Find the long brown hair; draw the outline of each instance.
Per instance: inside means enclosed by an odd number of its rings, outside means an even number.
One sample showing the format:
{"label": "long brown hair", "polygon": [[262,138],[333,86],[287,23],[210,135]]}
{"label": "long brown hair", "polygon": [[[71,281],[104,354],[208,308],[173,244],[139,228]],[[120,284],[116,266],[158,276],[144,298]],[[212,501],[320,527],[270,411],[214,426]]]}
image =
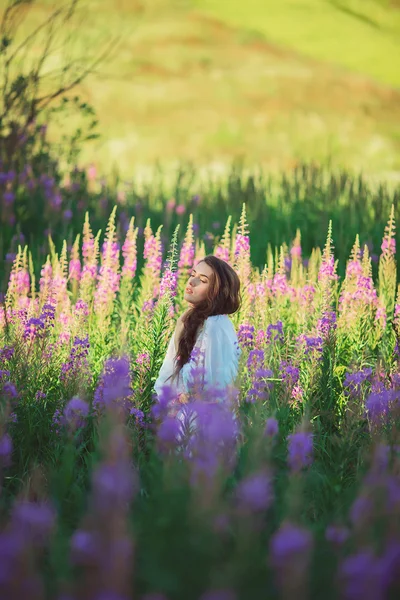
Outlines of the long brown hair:
{"label": "long brown hair", "polygon": [[185,315],[183,319],[183,331],[179,341],[177,355],[175,359],[175,366],[173,378],[177,376],[184,365],[188,362],[196,341],[197,333],[208,317],[216,315],[231,314],[235,313],[239,308],[241,303],[240,290],[240,281],[236,272],[229,264],[213,255],[206,255],[200,262],[204,262],[213,269],[213,273],[210,279],[210,283],[207,296],[205,300],[189,310]]}

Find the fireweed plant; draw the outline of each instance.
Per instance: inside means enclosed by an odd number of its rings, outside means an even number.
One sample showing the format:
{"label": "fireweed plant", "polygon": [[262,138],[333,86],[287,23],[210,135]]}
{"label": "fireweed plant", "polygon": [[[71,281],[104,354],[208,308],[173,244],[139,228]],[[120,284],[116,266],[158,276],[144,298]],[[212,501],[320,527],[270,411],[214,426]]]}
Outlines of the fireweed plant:
{"label": "fireweed plant", "polygon": [[234,390],[208,390],[206,398],[196,381],[201,375],[193,352],[193,386],[188,403],[181,406],[179,417],[168,385],[156,399],[152,391],[176,318],[184,310],[183,293],[191,267],[207,253],[204,242],[199,239],[190,215],[182,246],[178,246],[178,226],[166,245],[161,226],[154,230],[148,218],[145,225],[143,256],[138,256],[138,228],[133,217],[121,238],[115,207],[112,211],[104,234],[94,233],[87,213],[81,234],[70,247],[49,240],[50,251],[36,277],[33,256],[26,245],[19,244],[12,266],[5,298],[0,307],[0,597],[22,599],[131,599],[163,600],[277,598],[392,599],[400,593],[400,286],[396,284],[396,252],[394,207],[385,228],[375,280],[368,247],[361,248],[357,235],[342,279],[339,275],[331,222],[323,249],[315,248],[307,260],[303,256],[299,230],[290,248],[283,243],[275,255],[269,247],[265,266],[260,270],[250,261],[250,235],[244,204],[240,220],[234,227],[230,216],[213,252],[231,264],[242,278],[242,305],[233,318],[242,352]]}
{"label": "fireweed plant", "polygon": [[[33,267],[38,281],[41,267],[49,251],[48,235],[60,249],[64,238],[70,253],[82,226],[86,211],[90,211],[90,222],[95,231],[102,230],[114,206],[118,206],[116,225],[122,243],[134,213],[138,248],[137,265],[140,271],[143,266],[144,231],[149,217],[154,231],[162,224],[161,240],[166,248],[178,223],[182,234],[189,215],[193,213],[193,225],[196,242],[204,243],[207,253],[218,243],[228,214],[238,221],[243,203],[247,205],[249,221],[252,225],[251,255],[253,264],[262,267],[265,261],[265,239],[274,248],[291,239],[297,227],[301,227],[301,237],[285,256],[286,268],[290,271],[291,261],[302,253],[306,261],[313,248],[323,245],[329,218],[335,234],[335,256],[339,260],[338,271],[343,279],[346,261],[357,232],[362,234],[362,253],[364,244],[368,245],[375,277],[380,251],[382,231],[392,204],[397,207],[400,195],[400,186],[369,182],[363,176],[317,164],[298,164],[289,171],[274,175],[260,168],[246,168],[238,161],[222,175],[197,169],[195,165],[183,164],[175,171],[167,172],[159,166],[147,179],[138,173],[129,181],[121,180],[117,173],[106,181],[93,165],[86,169],[73,165],[61,164],[54,152],[48,154],[47,127],[41,127],[37,144],[45,152],[36,160],[23,160],[23,150],[18,170],[0,163],[0,293],[5,293],[11,268],[19,246],[28,245],[33,258]],[[226,245],[222,245],[221,256],[226,256]],[[81,238],[80,247],[84,255]]]}

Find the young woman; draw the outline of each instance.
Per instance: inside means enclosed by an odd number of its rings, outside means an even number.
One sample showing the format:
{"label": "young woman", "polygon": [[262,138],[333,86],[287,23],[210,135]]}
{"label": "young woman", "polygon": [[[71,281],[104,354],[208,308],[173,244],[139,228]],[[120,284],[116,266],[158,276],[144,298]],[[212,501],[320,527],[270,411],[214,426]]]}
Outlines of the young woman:
{"label": "young woman", "polygon": [[217,387],[223,389],[232,384],[236,378],[240,351],[234,326],[227,315],[235,313],[240,305],[240,281],[234,269],[224,261],[212,255],[208,255],[193,268],[183,297],[189,304],[188,310],[178,319],[174,333],[171,338],[164,361],[155,384],[155,390],[159,396],[163,385],[170,385],[180,402],[187,402],[194,376],[196,380],[196,388],[199,384],[198,375],[192,373],[193,368],[201,373],[200,385],[204,390]]}

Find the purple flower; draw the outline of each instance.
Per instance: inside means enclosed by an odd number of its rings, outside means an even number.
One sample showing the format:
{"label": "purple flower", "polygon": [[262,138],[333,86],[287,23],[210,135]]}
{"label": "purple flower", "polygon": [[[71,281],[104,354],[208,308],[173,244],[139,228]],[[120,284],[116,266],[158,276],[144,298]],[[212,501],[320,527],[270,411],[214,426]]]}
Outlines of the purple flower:
{"label": "purple flower", "polygon": [[130,415],[134,417],[136,423],[139,427],[143,427],[145,426],[144,417],[144,412],[134,407],[130,410]]}
{"label": "purple flower", "polygon": [[64,410],[64,415],[66,424],[67,424],[72,432],[73,432],[80,428],[84,427],[86,423],[86,419],[89,413],[89,404],[77,396],[74,396],[67,404]]}
{"label": "purple flower", "polygon": [[269,378],[273,376],[273,372],[268,369],[258,368],[254,373],[252,381],[252,387],[249,391],[246,401],[254,403],[258,401],[262,401],[267,399],[271,390],[273,387],[273,382],[265,381]]}
{"label": "purple flower", "polygon": [[195,484],[200,481],[204,483],[205,479],[211,481],[220,468],[231,468],[236,460],[236,446],[238,430],[238,425],[231,409],[228,404],[205,401],[198,401],[184,406],[182,410],[182,429],[187,436],[186,453],[192,467],[192,482]]}
{"label": "purple flower", "polygon": [[12,578],[14,567],[22,554],[23,554],[26,544],[26,540],[21,536],[19,532],[7,530],[0,533],[0,584],[1,588],[8,585],[8,584]]}
{"label": "purple flower", "polygon": [[380,473],[385,472],[388,467],[390,459],[391,450],[389,445],[384,444],[380,443],[375,447],[373,454],[373,467],[376,472]]}
{"label": "purple flower", "polygon": [[247,361],[247,367],[252,370],[254,370],[258,367],[262,366],[264,362],[265,356],[265,354],[263,350],[259,349],[254,349],[249,352],[249,355]]}
{"label": "purple flower", "polygon": [[132,394],[130,372],[130,365],[128,357],[122,357],[118,359],[108,359],[105,364],[103,372],[98,386],[95,393],[93,404],[96,410],[111,406],[115,403],[122,404],[122,406],[127,407],[127,400]]}
{"label": "purple flower", "polygon": [[7,253],[5,257],[6,262],[11,263],[11,265],[14,261],[16,257],[16,254],[14,253]]}
{"label": "purple flower", "polygon": [[4,370],[0,369],[0,380],[3,379],[8,379],[10,376],[10,371],[6,370]]}
{"label": "purple flower", "polygon": [[[273,341],[277,341],[277,340],[282,343],[284,340],[283,329],[283,325],[282,321],[278,321],[276,324],[272,324],[268,325],[266,332],[267,334],[267,340],[270,342],[273,338]],[[276,331],[275,335],[273,336],[273,331]]]}
{"label": "purple flower", "polygon": [[325,535],[326,540],[338,546],[342,545],[349,537],[349,531],[346,527],[342,526],[331,525],[326,528]]}
{"label": "purple flower", "polygon": [[382,585],[382,571],[379,563],[377,559],[370,550],[364,550],[356,554],[348,556],[342,563],[339,570],[345,600],[358,600],[361,598],[366,598],[376,600],[383,600],[385,597],[385,591]]}
{"label": "purple flower", "polygon": [[10,413],[9,418],[9,422],[16,423],[18,422],[18,418],[16,413],[15,412],[11,412],[13,413]]}
{"label": "purple flower", "polygon": [[375,425],[383,422],[387,419],[389,412],[389,408],[390,394],[389,390],[384,390],[381,392],[375,393],[371,393],[368,397],[365,403],[365,407],[369,418],[371,422]]}
{"label": "purple flower", "polygon": [[42,545],[47,542],[55,524],[56,515],[54,509],[46,502],[30,502],[26,500],[15,501],[12,511],[12,520],[14,527],[24,535],[26,539],[37,545]]}
{"label": "purple flower", "polygon": [[345,391],[345,395],[349,395],[353,397],[357,395],[360,391],[361,387],[364,382],[369,380],[372,373],[372,368],[365,368],[361,370],[351,373],[346,373],[346,375],[343,384],[346,389]]}
{"label": "purple flower", "polygon": [[323,350],[323,345],[322,347],[323,342],[322,338],[319,336],[315,337],[305,336],[304,337],[306,344],[305,355],[309,354],[312,350],[316,350],[318,352],[322,352]]}
{"label": "purple flower", "polygon": [[67,362],[63,363],[61,367],[61,374],[60,378],[62,382],[69,384],[74,384],[78,382],[78,380],[84,378],[85,383],[91,383],[92,377],[89,368],[88,359],[90,343],[89,342],[88,335],[84,338],[75,337],[73,343]]}
{"label": "purple flower", "polygon": [[45,324],[42,319],[38,318],[30,318],[25,325],[25,330],[23,335],[24,339],[42,338],[44,334],[45,330]]}
{"label": "purple flower", "polygon": [[239,343],[242,347],[247,347],[251,348],[253,345],[254,337],[254,333],[255,329],[254,326],[247,323],[246,323],[239,325],[237,336]]}
{"label": "purple flower", "polygon": [[350,520],[353,525],[356,525],[365,523],[371,514],[373,509],[373,504],[371,498],[361,495],[355,499],[349,513]]}
{"label": "purple flower", "polygon": [[268,437],[273,438],[278,434],[279,430],[279,426],[278,422],[275,418],[271,417],[272,418],[268,418],[266,424],[265,428],[264,435]]}
{"label": "purple flower", "polygon": [[8,466],[10,463],[12,452],[13,447],[12,440],[9,434],[5,433],[0,439],[0,463],[4,466]]}
{"label": "purple flower", "polygon": [[63,416],[62,412],[60,409],[56,409],[53,415],[51,428],[57,435],[60,434],[62,428],[65,424],[65,420]]}
{"label": "purple flower", "polygon": [[15,196],[14,192],[10,191],[7,191],[3,193],[3,198],[5,205],[6,205],[10,206],[14,201],[15,200]]}
{"label": "purple flower", "polygon": [[170,407],[176,398],[176,393],[173,387],[167,384],[162,386],[159,391],[157,398],[152,406],[151,411],[152,417],[156,420],[162,420],[168,413]]}
{"label": "purple flower", "polygon": [[392,584],[398,577],[400,570],[400,545],[399,541],[394,540],[388,542],[387,546],[380,560],[380,564],[382,572],[383,582],[383,586],[389,588]]}
{"label": "purple flower", "polygon": [[325,339],[332,331],[336,330],[337,326],[337,319],[335,311],[326,311],[319,320],[317,324],[317,332]]}
{"label": "purple flower", "polygon": [[145,301],[142,306],[142,312],[145,313],[150,313],[153,311],[154,307],[154,299],[150,299],[150,300]]}
{"label": "purple flower", "polygon": [[171,416],[167,416],[160,424],[157,430],[157,437],[158,447],[161,452],[167,452],[167,451],[175,448],[178,444],[181,427],[180,423],[175,417]]}
{"label": "purple flower", "polygon": [[102,464],[97,467],[93,474],[92,482],[95,502],[100,509],[106,511],[115,510],[130,503],[133,497],[135,489],[135,481],[134,472],[132,466],[125,461],[121,461],[116,464]]}
{"label": "purple flower", "polygon": [[71,537],[70,544],[72,559],[74,563],[79,564],[90,562],[98,555],[99,549],[99,544],[95,533],[82,530],[76,530]]}
{"label": "purple flower", "polygon": [[297,472],[303,468],[308,466],[312,463],[313,447],[313,434],[305,432],[297,432],[288,436],[289,443],[288,446],[288,463],[291,470]]}
{"label": "purple flower", "polygon": [[270,476],[264,472],[259,472],[249,476],[239,483],[236,492],[239,508],[245,511],[259,512],[267,510],[273,500],[273,491]]}
{"label": "purple flower", "polygon": [[12,382],[7,381],[3,384],[2,389],[2,394],[10,399],[14,399],[18,397],[18,392],[15,386]]}
{"label": "purple flower", "polygon": [[284,523],[272,537],[270,545],[271,558],[274,564],[279,567],[284,565],[290,561],[295,559],[295,557],[309,551],[312,545],[312,535],[308,530],[290,523]]}
{"label": "purple flower", "polygon": [[54,324],[56,308],[55,305],[54,305],[49,302],[45,304],[44,303],[40,316],[40,320],[45,322],[45,323],[47,327],[49,326],[54,327]]}
{"label": "purple flower", "polygon": [[292,365],[285,361],[281,361],[279,366],[279,370],[282,375],[283,382],[286,388],[290,388],[294,386],[298,381],[300,373],[299,368]]}

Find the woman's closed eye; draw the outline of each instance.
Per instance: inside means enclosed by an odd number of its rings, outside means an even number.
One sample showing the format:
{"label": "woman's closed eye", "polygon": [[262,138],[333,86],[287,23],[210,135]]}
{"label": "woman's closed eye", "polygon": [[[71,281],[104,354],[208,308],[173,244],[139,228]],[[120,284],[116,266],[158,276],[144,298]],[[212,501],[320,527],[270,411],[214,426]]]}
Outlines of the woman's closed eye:
{"label": "woman's closed eye", "polygon": [[195,279],[197,278],[203,283],[207,283],[207,280],[204,278],[202,278],[198,277],[196,273],[194,272],[192,272],[191,275],[191,279]]}

